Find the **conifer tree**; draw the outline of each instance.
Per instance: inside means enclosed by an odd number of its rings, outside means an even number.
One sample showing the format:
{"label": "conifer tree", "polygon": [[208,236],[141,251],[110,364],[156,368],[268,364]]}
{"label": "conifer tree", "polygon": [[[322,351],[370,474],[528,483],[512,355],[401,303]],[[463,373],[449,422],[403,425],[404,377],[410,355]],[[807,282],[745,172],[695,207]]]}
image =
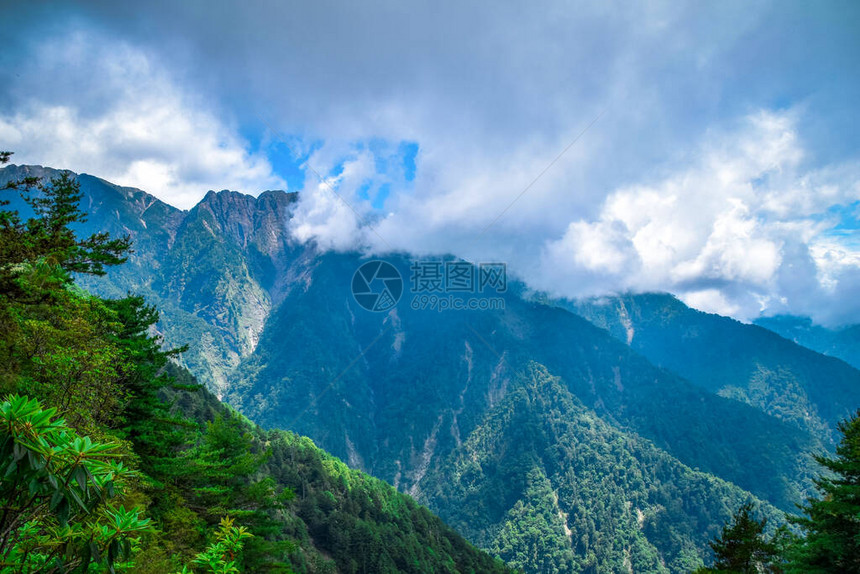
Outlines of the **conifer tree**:
{"label": "conifer tree", "polygon": [[796,544],[791,553],[787,570],[791,572],[818,573],[840,573],[845,574],[860,573],[860,410],[851,419],[841,422],[838,428],[844,436],[836,450],[835,457],[815,457],[818,462],[829,472],[815,482],[821,495],[817,498],[810,498],[802,508],[805,516],[790,519],[805,532],[805,537]]}
{"label": "conifer tree", "polygon": [[[129,237],[112,238],[109,233],[99,232],[84,238],[78,238],[74,230],[74,225],[86,222],[86,215],[78,208],[81,196],[79,183],[65,172],[45,184],[38,179],[30,177],[10,182],[3,187],[2,191],[17,190],[32,209],[36,216],[23,221],[17,212],[8,209],[0,211],[0,287],[7,293],[15,292],[17,286],[15,280],[27,264],[45,261],[60,272],[59,278],[65,283],[72,282],[71,273],[103,275],[106,267],[123,263],[131,249],[131,241]],[[0,166],[8,162],[12,152],[0,152]],[[9,201],[0,196],[0,207],[8,205]]]}
{"label": "conifer tree", "polygon": [[710,543],[715,559],[714,567],[696,570],[697,574],[704,574],[714,572],[729,572],[739,574],[756,574],[766,572],[780,572],[777,562],[778,548],[775,538],[767,539],[764,533],[767,521],[765,517],[759,520],[753,517],[753,503],[746,503],[736,511],[730,523],[724,526],[720,535]]}

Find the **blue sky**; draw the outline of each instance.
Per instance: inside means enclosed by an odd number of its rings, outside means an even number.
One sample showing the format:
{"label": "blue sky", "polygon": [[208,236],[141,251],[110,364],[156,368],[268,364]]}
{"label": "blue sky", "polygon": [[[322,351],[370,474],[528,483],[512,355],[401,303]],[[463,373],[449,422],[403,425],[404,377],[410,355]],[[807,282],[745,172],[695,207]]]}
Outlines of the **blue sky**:
{"label": "blue sky", "polygon": [[860,160],[860,4],[853,2],[547,2],[543,3],[199,2],[77,2],[3,3],[0,22],[5,45],[0,58],[0,143],[16,152],[15,161],[68,168],[146,190],[175,205],[188,209],[210,189],[230,188],[254,194],[276,187],[301,192],[291,229],[297,240],[317,242],[322,248],[457,254],[475,260],[502,260],[533,287],[572,297],[649,290],[671,291],[694,306],[748,320],[760,314],[800,313],[826,323],[860,321],[860,255],[857,238]]}

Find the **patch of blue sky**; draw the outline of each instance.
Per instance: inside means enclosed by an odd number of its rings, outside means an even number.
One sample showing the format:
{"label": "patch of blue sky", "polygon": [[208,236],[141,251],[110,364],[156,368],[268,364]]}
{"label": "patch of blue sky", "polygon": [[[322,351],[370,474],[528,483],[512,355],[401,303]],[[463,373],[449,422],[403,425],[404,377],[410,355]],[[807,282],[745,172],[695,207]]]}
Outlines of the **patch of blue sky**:
{"label": "patch of blue sky", "polygon": [[[271,133],[265,130],[260,130],[258,126],[245,125],[240,127],[239,134],[248,144],[247,151],[251,154],[264,153],[272,166],[273,172],[284,180],[288,191],[294,191],[302,188],[305,176],[303,165],[305,159],[298,157],[295,151],[297,147],[290,142],[293,138],[284,139],[280,137],[273,139]],[[265,191],[263,190],[246,190],[250,191]]]}
{"label": "patch of blue sky", "polygon": [[366,180],[356,191],[356,196],[363,200],[370,200],[370,194],[372,186],[372,181]]}
{"label": "patch of blue sky", "polygon": [[400,143],[399,148],[399,152],[402,159],[402,167],[405,181],[409,182],[414,181],[416,170],[416,160],[419,148],[418,143],[416,142],[407,142],[405,141]]}
{"label": "patch of blue sky", "polygon": [[267,150],[267,156],[275,173],[284,179],[287,183],[288,190],[295,191],[302,189],[304,185],[306,175],[305,158],[297,159],[284,145],[276,146]]}
{"label": "patch of blue sky", "polygon": [[307,162],[312,153],[321,148],[324,142],[320,140],[307,140],[298,136],[284,135],[280,134],[274,135],[267,131],[260,132],[242,129],[241,134],[251,145],[253,151],[263,151],[272,166],[273,172],[285,180],[289,191],[297,191],[303,189],[307,173]]}
{"label": "patch of blue sky", "polygon": [[372,180],[366,180],[356,191],[357,197],[365,201],[369,201],[373,209],[378,210],[383,210],[386,199],[390,196],[391,191],[391,184],[387,182],[380,183]]}
{"label": "patch of blue sky", "polygon": [[383,183],[378,189],[372,201],[372,205],[374,209],[381,210],[383,209],[386,200],[390,194],[391,190],[391,185],[388,183]]}
{"label": "patch of blue sky", "polygon": [[827,216],[838,220],[838,224],[822,234],[825,237],[836,240],[843,246],[856,250],[860,250],[860,201],[856,201],[849,204],[831,206],[827,212]]}

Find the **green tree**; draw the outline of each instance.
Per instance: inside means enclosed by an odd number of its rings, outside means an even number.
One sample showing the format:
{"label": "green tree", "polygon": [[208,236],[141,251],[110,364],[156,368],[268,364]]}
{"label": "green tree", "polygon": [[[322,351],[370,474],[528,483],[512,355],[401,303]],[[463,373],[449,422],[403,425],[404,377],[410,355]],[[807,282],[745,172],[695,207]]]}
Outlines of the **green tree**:
{"label": "green tree", "polygon": [[[35,217],[22,221],[17,212],[3,209],[0,218],[0,288],[7,292],[14,292],[17,276],[29,265],[44,259],[60,271],[59,277],[63,282],[71,283],[73,273],[104,275],[106,266],[122,264],[131,250],[131,241],[129,237],[113,238],[106,232],[97,233],[85,238],[78,238],[72,226],[86,221],[86,215],[78,208],[81,195],[78,182],[67,173],[63,173],[46,184],[33,178],[10,182],[3,189],[23,190],[23,197],[33,210]],[[11,152],[0,152],[0,165],[8,163]],[[8,201],[3,200],[0,205],[8,205]]]}
{"label": "green tree", "polygon": [[[168,360],[184,349],[164,350],[161,338],[150,333],[159,316],[157,310],[138,295],[109,301],[89,294],[74,285],[75,273],[103,274],[106,267],[122,263],[130,245],[127,239],[114,240],[104,232],[80,240],[74,228],[86,219],[78,206],[81,196],[77,182],[65,173],[45,185],[29,177],[3,187],[19,191],[32,208],[35,215],[23,222],[16,212],[0,207],[0,393],[26,393],[53,407],[71,433],[117,447],[113,455],[126,455],[139,471],[130,494],[135,501],[145,506],[155,528],[140,543],[141,552],[160,546],[165,562],[151,567],[163,573],[195,554],[226,511],[240,518],[254,534],[244,554],[256,572],[287,570],[278,566],[293,546],[280,535],[278,517],[291,493],[260,474],[268,455],[244,425],[231,418],[217,420],[204,427],[173,409],[168,397],[177,395],[174,391],[200,388],[197,384],[175,385]],[[23,537],[24,541],[53,526],[38,514]],[[0,163],[8,161],[10,153],[2,153]]]}
{"label": "green tree", "polygon": [[820,498],[810,498],[802,509],[806,516],[789,518],[806,534],[791,550],[787,570],[791,572],[838,573],[847,574],[860,573],[860,410],[853,417],[840,423],[838,427],[843,436],[837,448],[835,457],[815,457],[828,473],[815,482],[820,493]]}
{"label": "green tree", "polygon": [[778,566],[774,565],[777,560],[777,544],[773,539],[769,540],[765,537],[766,517],[758,520],[753,517],[753,503],[746,503],[737,510],[729,524],[723,527],[721,534],[710,543],[715,557],[714,567],[696,571],[701,573],[712,572],[731,572],[739,574],[755,574],[763,572],[779,572]]}
{"label": "green tree", "polygon": [[527,571],[545,574],[557,574],[574,570],[575,558],[573,554],[571,541],[565,531],[566,526],[550,481],[542,468],[536,466],[528,473],[526,490],[523,500],[519,500],[507,514],[506,520],[499,533],[492,550],[509,564]]}
{"label": "green tree", "polygon": [[[232,518],[226,517],[221,520],[219,529],[215,536],[216,540],[194,558],[192,562],[206,571],[215,574],[236,574],[242,571],[237,566],[237,560],[243,548],[245,539],[254,537],[244,527],[234,526]],[[195,574],[186,565],[180,574]]]}

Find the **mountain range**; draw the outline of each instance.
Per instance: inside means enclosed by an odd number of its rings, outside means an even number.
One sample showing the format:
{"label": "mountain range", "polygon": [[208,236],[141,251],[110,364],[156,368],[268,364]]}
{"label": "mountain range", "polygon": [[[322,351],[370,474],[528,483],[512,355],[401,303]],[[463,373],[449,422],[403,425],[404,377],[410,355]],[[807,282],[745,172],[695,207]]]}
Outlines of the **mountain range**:
{"label": "mountain range", "polygon": [[[686,572],[709,560],[708,542],[738,506],[752,500],[774,525],[810,492],[818,469],[812,456],[833,449],[836,424],[860,404],[860,372],[854,366],[849,334],[834,339],[809,324],[775,320],[755,326],[695,311],[668,294],[643,294],[571,302],[542,296],[513,280],[499,297],[503,308],[439,312],[412,307],[408,293],[393,307],[379,314],[363,309],[350,292],[356,269],[372,259],[357,252],[324,252],[291,236],[289,222],[297,194],[269,190],[255,197],[229,191],[210,192],[194,208],[182,212],[139,190],[117,186],[95,177],[79,174],[87,232],[102,230],[133,237],[135,251],[127,264],[83,284],[102,295],[143,294],[163,312],[158,327],[169,345],[189,345],[179,361],[223,400],[263,427],[298,432],[355,468],[381,479],[426,505],[471,542],[526,572]],[[56,171],[36,166],[11,166],[0,171],[0,180],[26,176],[51,177]],[[414,258],[400,252],[381,257],[408,280]]]}
{"label": "mountain range", "polygon": [[[772,416],[807,431],[830,448],[834,443],[836,426],[857,404],[857,387],[856,370],[842,360],[821,355],[762,326],[743,324],[733,319],[694,310],[668,294],[645,294],[561,303],[603,328],[657,365],[675,372],[712,393],[749,404]],[[760,325],[773,325],[780,320],[762,319]],[[819,334],[828,331],[819,326]]]}
{"label": "mountain range", "polygon": [[841,359],[856,368],[860,368],[860,325],[854,325],[850,324],[832,328],[814,324],[808,317],[801,317],[786,315],[756,319],[755,323],[799,344],[823,354]]}

